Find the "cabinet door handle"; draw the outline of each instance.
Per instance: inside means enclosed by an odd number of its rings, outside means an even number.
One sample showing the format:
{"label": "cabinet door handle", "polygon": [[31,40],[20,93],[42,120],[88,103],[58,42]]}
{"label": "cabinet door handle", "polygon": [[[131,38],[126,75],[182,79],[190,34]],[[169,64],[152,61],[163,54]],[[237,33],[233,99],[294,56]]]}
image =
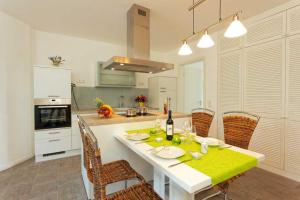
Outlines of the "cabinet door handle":
{"label": "cabinet door handle", "polygon": [[161,87],[160,89],[167,89],[165,87]]}
{"label": "cabinet door handle", "polygon": [[58,132],[51,132],[47,133],[52,135],[53,134],[59,134],[61,132],[56,131]]}
{"label": "cabinet door handle", "polygon": [[165,93],[167,91],[160,91],[161,93]]}
{"label": "cabinet door handle", "polygon": [[52,139],[54,140],[49,140],[49,142],[57,142],[61,140],[59,139]]}
{"label": "cabinet door handle", "polygon": [[58,95],[48,95],[49,98],[54,97],[61,97]]}

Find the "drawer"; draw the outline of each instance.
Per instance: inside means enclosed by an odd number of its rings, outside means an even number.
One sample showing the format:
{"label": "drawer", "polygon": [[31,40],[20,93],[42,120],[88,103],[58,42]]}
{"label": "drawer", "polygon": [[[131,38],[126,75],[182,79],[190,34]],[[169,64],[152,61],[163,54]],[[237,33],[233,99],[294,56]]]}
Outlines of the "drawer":
{"label": "drawer", "polygon": [[69,137],[64,137],[53,139],[42,139],[38,141],[35,142],[35,154],[37,155],[53,153],[62,151],[66,151],[71,150],[71,136],[67,136]]}
{"label": "drawer", "polygon": [[63,137],[70,137],[71,135],[71,128],[64,128],[66,129],[61,129],[45,130],[35,131],[35,140],[37,141],[45,139],[55,139]]}

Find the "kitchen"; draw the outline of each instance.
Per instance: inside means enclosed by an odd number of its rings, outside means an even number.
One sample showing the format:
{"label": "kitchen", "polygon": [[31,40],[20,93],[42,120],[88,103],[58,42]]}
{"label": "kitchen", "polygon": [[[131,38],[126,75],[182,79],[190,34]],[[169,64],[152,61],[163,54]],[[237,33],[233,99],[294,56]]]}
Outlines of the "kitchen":
{"label": "kitchen", "polygon": [[[164,130],[169,113],[163,114],[165,106],[171,109],[175,136],[184,129],[187,122],[192,120],[192,109],[205,108],[214,111],[214,116],[208,131],[209,137],[224,141],[223,114],[230,111],[246,111],[260,118],[249,145],[248,153],[257,158],[257,167],[229,185],[229,197],[236,199],[297,199],[299,195],[296,189],[299,185],[299,137],[298,112],[297,57],[299,49],[299,1],[270,0],[262,2],[257,1],[257,7],[248,2],[233,1],[173,2],[122,1],[110,2],[94,2],[88,5],[83,2],[55,1],[35,2],[31,0],[22,2],[2,0],[0,6],[1,99],[0,184],[0,199],[93,199],[93,184],[89,183],[84,164],[84,147],[79,126],[81,122],[85,132],[93,132],[100,146],[103,164],[124,159],[151,184],[151,190],[164,199],[192,199],[191,193],[195,193],[196,199],[202,199],[212,194],[213,190],[199,192],[214,181],[197,168],[194,176],[199,178],[186,183],[176,170],[195,170],[191,166],[196,160],[168,169],[168,165],[176,164],[177,159],[169,162],[164,162],[147,154],[146,148],[160,143],[150,134],[153,141],[136,145],[119,134],[133,130],[139,131],[153,127],[158,121]],[[248,33],[241,37],[230,39],[224,37],[224,32],[237,12]],[[210,34],[214,44],[209,48],[197,48],[196,43],[203,35]],[[133,5],[139,5],[140,14],[150,18],[140,21],[127,16]],[[64,62],[56,67],[49,57],[61,56]],[[107,188],[108,192],[124,189],[124,183]],[[183,40],[185,45],[185,52],[178,52]],[[62,120],[60,125],[51,122],[51,120]],[[224,194],[220,194],[212,199],[222,198]],[[134,116],[142,113],[150,113],[145,116]],[[184,136],[179,136],[183,146]],[[209,28],[217,21],[216,27]],[[97,98],[102,100],[97,106]],[[203,14],[208,20],[202,20]],[[196,162],[205,162],[204,158]]]}

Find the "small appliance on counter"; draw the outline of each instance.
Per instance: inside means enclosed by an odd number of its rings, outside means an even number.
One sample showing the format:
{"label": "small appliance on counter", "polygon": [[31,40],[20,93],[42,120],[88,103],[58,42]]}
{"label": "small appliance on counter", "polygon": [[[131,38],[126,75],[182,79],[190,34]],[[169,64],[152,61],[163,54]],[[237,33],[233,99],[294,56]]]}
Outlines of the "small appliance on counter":
{"label": "small appliance on counter", "polygon": [[137,115],[147,115],[148,113],[148,108],[146,107],[138,107],[137,110]]}

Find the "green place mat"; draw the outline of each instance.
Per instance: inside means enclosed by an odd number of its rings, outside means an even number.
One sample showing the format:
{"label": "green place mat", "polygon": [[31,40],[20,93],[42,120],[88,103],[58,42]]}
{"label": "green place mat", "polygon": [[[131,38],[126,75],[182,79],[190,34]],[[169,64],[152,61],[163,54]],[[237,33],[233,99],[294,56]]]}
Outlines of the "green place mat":
{"label": "green place mat", "polygon": [[[209,176],[212,180],[212,184],[215,185],[247,171],[253,167],[257,166],[257,158],[241,153],[228,149],[221,149],[217,147],[209,147],[208,153],[203,156],[198,160],[193,160],[186,163],[185,164]],[[165,139],[166,135],[163,130],[157,134],[153,135],[148,139],[144,142],[154,147],[165,145],[173,145],[172,142]],[[180,161],[192,158],[189,151],[195,151],[200,152],[201,148],[201,145],[195,142],[190,143],[192,144],[181,144],[176,146],[185,150],[187,154],[177,159]],[[137,133],[150,133],[151,128],[143,129],[127,131],[128,134]],[[157,137],[162,137],[164,140],[161,142],[156,142],[154,139]]]}

